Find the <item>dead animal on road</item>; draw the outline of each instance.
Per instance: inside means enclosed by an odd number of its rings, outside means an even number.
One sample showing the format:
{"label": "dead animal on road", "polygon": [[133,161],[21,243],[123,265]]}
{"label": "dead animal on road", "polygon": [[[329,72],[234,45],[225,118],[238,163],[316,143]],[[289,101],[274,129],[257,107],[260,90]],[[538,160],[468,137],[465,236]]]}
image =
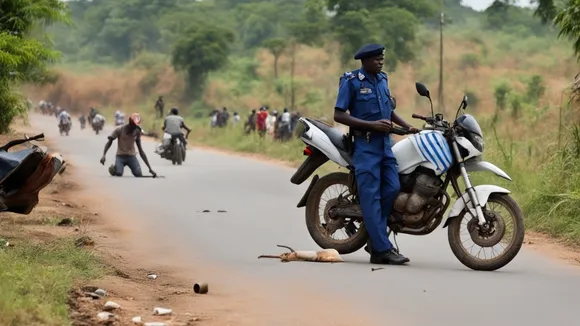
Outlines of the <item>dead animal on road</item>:
{"label": "dead animal on road", "polygon": [[283,262],[298,261],[325,262],[334,263],[341,262],[345,262],[335,249],[327,249],[319,251],[296,251],[290,247],[281,245],[276,245],[279,247],[285,248],[291,251],[290,252],[279,254],[281,255],[262,255],[257,258],[275,258],[279,259]]}

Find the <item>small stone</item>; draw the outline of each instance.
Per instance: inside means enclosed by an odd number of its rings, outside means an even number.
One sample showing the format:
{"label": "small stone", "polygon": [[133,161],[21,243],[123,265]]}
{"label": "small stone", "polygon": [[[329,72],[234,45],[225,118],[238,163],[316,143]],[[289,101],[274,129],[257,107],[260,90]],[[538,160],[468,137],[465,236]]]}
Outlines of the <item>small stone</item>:
{"label": "small stone", "polygon": [[119,304],[112,301],[107,301],[104,306],[103,310],[108,311],[109,311],[121,308],[121,306]]}
{"label": "small stone", "polygon": [[207,210],[203,210],[202,212],[206,213],[211,211],[209,210],[205,209]]}
{"label": "small stone", "polygon": [[224,210],[219,210],[216,212],[221,213],[225,213],[228,211]]}
{"label": "small stone", "polygon": [[143,326],[167,326],[167,324],[163,322],[148,322],[143,324],[145,325]]}
{"label": "small stone", "polygon": [[100,296],[106,296],[106,291],[102,289],[98,289],[94,291],[94,293]]}
{"label": "small stone", "polygon": [[153,273],[149,273],[147,276],[148,278],[153,280],[157,278],[158,277],[157,275]]}
{"label": "small stone", "polygon": [[156,315],[168,315],[172,313],[172,310],[170,309],[158,307],[155,307],[153,311],[153,314]]}
{"label": "small stone", "polygon": [[136,324],[141,324],[142,322],[142,318],[140,316],[136,316],[132,318],[132,322]]}
{"label": "small stone", "polygon": [[107,312],[100,312],[97,314],[97,318],[102,321],[110,320],[115,318],[115,315],[111,313]]}

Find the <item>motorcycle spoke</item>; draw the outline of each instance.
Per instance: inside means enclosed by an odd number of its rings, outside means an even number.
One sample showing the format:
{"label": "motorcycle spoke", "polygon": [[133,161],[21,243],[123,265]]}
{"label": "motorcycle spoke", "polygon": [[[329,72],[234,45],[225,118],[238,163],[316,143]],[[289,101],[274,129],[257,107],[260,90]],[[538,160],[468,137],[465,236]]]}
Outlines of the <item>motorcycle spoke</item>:
{"label": "motorcycle spoke", "polygon": [[[473,222],[470,222],[471,216],[467,214],[464,215],[461,222],[460,235],[461,244],[465,251],[471,256],[477,259],[486,261],[496,259],[506,253],[512,243],[515,236],[514,218],[506,208],[499,203],[493,202],[488,202],[483,213],[493,212],[498,219],[503,219],[505,232],[502,238],[496,243],[490,246],[481,245],[475,242],[488,240],[494,236],[492,235],[488,237],[481,234],[477,231],[473,231],[470,234],[470,230],[477,227],[477,219],[473,219]],[[479,237],[482,240],[474,240],[473,236]],[[475,232],[476,236],[471,234]]]}

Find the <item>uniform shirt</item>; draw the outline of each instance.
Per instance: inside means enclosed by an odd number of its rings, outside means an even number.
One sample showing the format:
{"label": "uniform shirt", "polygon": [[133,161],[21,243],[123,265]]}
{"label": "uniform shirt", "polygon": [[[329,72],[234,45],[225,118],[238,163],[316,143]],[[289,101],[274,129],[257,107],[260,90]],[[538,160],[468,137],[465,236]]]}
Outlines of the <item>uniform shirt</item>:
{"label": "uniform shirt", "polygon": [[175,115],[170,115],[165,118],[165,132],[169,134],[177,134],[181,132],[181,128],[184,122],[184,120],[181,116]]}
{"label": "uniform shirt", "polygon": [[[390,99],[390,91],[388,87],[388,79],[385,73],[381,72],[375,77],[367,73],[362,68],[351,72],[345,72],[341,78],[335,108],[344,111],[349,111],[351,116],[366,121],[375,121],[383,119],[391,120],[391,116],[393,109],[392,103]],[[389,156],[393,156],[391,149],[392,141],[390,135],[385,135],[383,144],[384,152]],[[370,142],[379,145],[375,141]]]}
{"label": "uniform shirt", "polygon": [[129,123],[121,126],[116,127],[109,136],[108,138],[112,140],[117,139],[117,150],[116,155],[127,155],[136,156],[137,152],[135,147],[135,143],[137,139],[141,137],[141,132],[140,128],[136,128],[131,132],[129,132]]}
{"label": "uniform shirt", "polygon": [[[367,73],[362,68],[351,72],[347,72],[341,77],[339,89],[335,108],[345,111],[350,111],[351,116],[367,121],[375,121],[383,119],[391,119],[392,108],[392,104],[390,100],[390,91],[388,88],[388,80],[386,74],[381,72],[375,77]],[[356,87],[357,84],[361,86]]]}

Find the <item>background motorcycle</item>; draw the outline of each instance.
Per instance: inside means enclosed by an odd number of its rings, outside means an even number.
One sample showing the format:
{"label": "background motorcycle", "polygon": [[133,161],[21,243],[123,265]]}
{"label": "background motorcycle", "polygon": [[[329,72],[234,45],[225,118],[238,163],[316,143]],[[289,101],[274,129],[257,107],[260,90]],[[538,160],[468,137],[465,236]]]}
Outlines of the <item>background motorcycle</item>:
{"label": "background motorcycle", "polygon": [[92,127],[96,134],[98,135],[101,130],[103,129],[104,125],[105,122],[103,121],[99,122],[92,122]]}
{"label": "background motorcycle", "polygon": [[72,127],[72,123],[69,118],[67,121],[64,121],[59,124],[59,130],[61,137],[63,134],[63,133],[67,136],[69,136],[69,133]]}
{"label": "background motorcycle", "polygon": [[40,134],[30,138],[28,137],[11,141],[0,148],[0,212],[11,212],[25,215],[29,214],[38,203],[38,194],[43,189],[51,182],[56,174],[64,172],[65,164],[64,159],[58,154],[54,154],[48,153],[36,145],[32,145],[28,148],[12,152],[7,152],[11,147],[34,140],[44,140],[44,134]]}
{"label": "background motorcycle", "polygon": [[[440,114],[434,115],[432,103],[428,89],[422,84],[416,82],[416,90],[420,95],[428,98],[431,104],[431,117],[413,116],[426,122],[424,130],[398,142],[393,147],[398,166],[401,190],[395,201],[392,213],[388,218],[389,234],[427,235],[434,231],[440,224],[450,204],[450,197],[447,191],[450,183],[458,198],[451,208],[443,227],[448,227],[448,240],[451,250],[459,261],[471,269],[491,271],[505,266],[517,255],[523,243],[524,235],[523,213],[518,205],[509,194],[509,190],[493,185],[472,186],[468,173],[474,171],[489,171],[503,178],[511,181],[510,177],[498,167],[481,159],[484,147],[482,131],[474,117],[464,113],[468,98],[464,96],[452,125]],[[304,129],[300,137],[305,144],[304,155],[308,156],[292,177],[290,182],[300,185],[320,166],[329,160],[348,169],[349,173],[335,172],[320,178],[316,174],[297,207],[305,207],[306,222],[309,233],[315,242],[324,249],[333,248],[343,254],[355,252],[366,244],[368,236],[364,227],[362,212],[359,205],[356,180],[351,154],[352,142],[350,136],[320,121],[308,118],[299,118]],[[325,189],[339,184],[346,190],[328,199],[322,199]],[[335,240],[332,236],[340,228],[349,237],[345,240]],[[462,245],[469,240],[482,249],[472,251]],[[408,130],[396,126],[392,132],[401,135],[407,134]],[[467,192],[461,191],[458,181],[461,175]],[[462,228],[466,228],[467,240],[461,239]],[[486,259],[497,251],[501,252],[497,257]],[[466,218],[466,227],[461,225]],[[460,109],[464,114],[459,117]]]}
{"label": "background motorcycle", "polygon": [[161,144],[157,148],[155,152],[161,156],[161,157],[172,161],[172,165],[173,164],[181,165],[185,160],[186,155],[186,151],[185,144],[183,144],[177,136],[173,136],[167,133],[164,133],[163,139]]}

